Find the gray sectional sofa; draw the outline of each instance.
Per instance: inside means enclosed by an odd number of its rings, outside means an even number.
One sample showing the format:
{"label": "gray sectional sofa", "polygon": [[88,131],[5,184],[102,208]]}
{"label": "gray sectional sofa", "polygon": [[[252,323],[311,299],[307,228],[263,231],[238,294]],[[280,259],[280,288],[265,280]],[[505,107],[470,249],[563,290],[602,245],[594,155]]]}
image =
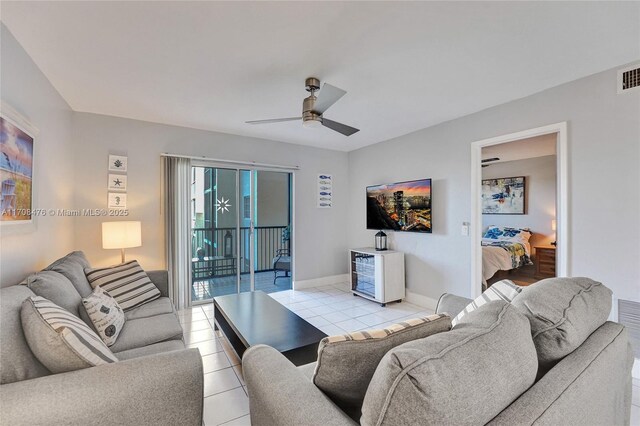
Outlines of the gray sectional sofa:
{"label": "gray sectional sofa", "polygon": [[[601,284],[587,279],[560,278],[543,281],[524,289],[511,303],[503,300],[491,301],[464,315],[451,330],[407,342],[388,351],[379,363],[368,386],[360,414],[353,416],[342,410],[343,401],[333,400],[314,384],[315,363],[296,367],[273,348],[263,345],[254,346],[244,353],[243,369],[250,399],[251,421],[254,426],[337,425],[537,425],[629,425],[630,416],[633,356],[625,327],[607,320],[611,305],[611,292]],[[446,294],[438,302],[437,313],[447,312],[453,317],[463,310],[471,300]],[[347,376],[335,378],[335,383],[352,379]],[[345,356],[343,362],[358,362]]]}
{"label": "gray sectional sofa", "polygon": [[20,316],[22,301],[35,294],[46,298],[77,315],[92,327],[80,300],[93,292],[84,274],[84,268],[90,267],[82,252],[73,252],[41,271],[40,278],[0,289],[0,425],[112,425],[116,424],[155,425],[201,425],[203,406],[203,374],[201,358],[198,349],[186,349],[183,340],[183,331],[173,305],[168,297],[168,275],[166,271],[149,271],[148,276],[161,292],[162,297],[127,312],[125,324],[115,344],[110,348],[120,362],[53,375],[38,361],[29,348],[23,333]]}

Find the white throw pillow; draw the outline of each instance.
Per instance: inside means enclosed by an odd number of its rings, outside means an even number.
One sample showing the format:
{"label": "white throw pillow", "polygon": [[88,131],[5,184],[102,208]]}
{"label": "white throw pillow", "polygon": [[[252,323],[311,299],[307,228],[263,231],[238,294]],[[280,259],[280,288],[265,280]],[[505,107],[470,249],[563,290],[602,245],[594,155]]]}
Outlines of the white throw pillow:
{"label": "white throw pillow", "polygon": [[96,287],[93,293],[81,300],[87,313],[100,337],[107,346],[112,346],[115,342],[125,322],[125,316],[123,311],[115,299],[100,287]]}
{"label": "white throw pillow", "polygon": [[510,280],[505,279],[497,282],[492,285],[478,297],[466,306],[464,310],[459,313],[452,321],[452,325],[455,326],[460,320],[464,316],[470,312],[489,302],[499,300],[503,300],[509,303],[522,291],[522,288]]}

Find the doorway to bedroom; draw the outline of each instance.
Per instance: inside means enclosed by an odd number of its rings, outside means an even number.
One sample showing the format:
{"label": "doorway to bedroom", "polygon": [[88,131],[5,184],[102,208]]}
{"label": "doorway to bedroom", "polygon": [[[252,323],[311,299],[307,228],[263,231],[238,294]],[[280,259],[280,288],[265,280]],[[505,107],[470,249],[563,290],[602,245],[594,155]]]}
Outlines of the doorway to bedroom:
{"label": "doorway to bedroom", "polygon": [[565,146],[564,122],[556,125],[474,143],[472,147],[472,156],[474,160],[472,176],[473,211],[471,228],[474,234],[472,294],[476,296],[499,280],[508,279],[520,286],[527,286],[546,278],[566,275],[565,239],[559,236],[559,229],[565,230],[566,189]]}

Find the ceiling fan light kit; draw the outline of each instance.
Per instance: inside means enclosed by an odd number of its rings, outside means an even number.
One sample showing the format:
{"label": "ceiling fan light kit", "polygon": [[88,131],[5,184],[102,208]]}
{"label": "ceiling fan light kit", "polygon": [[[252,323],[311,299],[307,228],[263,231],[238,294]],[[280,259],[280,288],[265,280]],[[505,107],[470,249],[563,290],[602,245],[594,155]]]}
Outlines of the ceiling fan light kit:
{"label": "ceiling fan light kit", "polygon": [[[320,88],[320,80],[314,77],[306,78],[305,88],[311,94],[303,100],[302,117],[296,117],[251,121],[247,121],[248,124],[263,124],[288,121],[303,120],[303,127],[314,128],[323,126],[349,137],[360,130],[341,123],[330,120],[323,117],[324,112],[347,93],[345,91],[326,83]],[[320,93],[316,98],[315,94],[320,89]]]}

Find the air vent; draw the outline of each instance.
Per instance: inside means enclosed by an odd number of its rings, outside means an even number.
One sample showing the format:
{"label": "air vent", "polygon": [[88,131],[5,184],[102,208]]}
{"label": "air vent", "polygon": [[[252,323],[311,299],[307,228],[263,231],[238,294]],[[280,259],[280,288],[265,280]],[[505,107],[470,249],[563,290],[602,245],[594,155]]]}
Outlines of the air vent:
{"label": "air vent", "polygon": [[634,352],[636,358],[640,358],[640,303],[626,300],[618,299],[618,321],[627,328],[628,333]]}
{"label": "air vent", "polygon": [[640,87],[640,63],[635,65],[618,71],[618,93],[625,93],[631,90],[638,90]]}

